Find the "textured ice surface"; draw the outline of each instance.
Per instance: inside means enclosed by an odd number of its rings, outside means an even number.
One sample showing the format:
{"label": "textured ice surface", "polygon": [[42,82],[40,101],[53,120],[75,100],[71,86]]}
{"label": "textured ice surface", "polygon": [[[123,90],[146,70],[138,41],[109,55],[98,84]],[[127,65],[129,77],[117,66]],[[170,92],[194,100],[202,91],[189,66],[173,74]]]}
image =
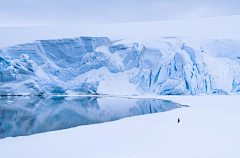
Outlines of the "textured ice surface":
{"label": "textured ice surface", "polygon": [[177,108],[181,108],[180,104],[173,103],[169,101],[153,99],[137,99],[115,98],[106,98],[84,97],[53,97],[49,98],[37,97],[8,97],[10,96],[0,98],[0,139],[10,136],[17,136],[28,135],[36,133],[44,132],[63,129],[83,125],[98,123],[116,120],[121,118],[152,113],[168,111]]}
{"label": "textured ice surface", "polygon": [[99,93],[108,94],[123,94],[127,95],[140,94],[176,95],[187,94],[195,95],[198,94],[227,94],[240,92],[240,42],[231,40],[199,40],[185,41],[178,38],[160,38],[152,40],[126,40],[112,41],[105,37],[79,37],[81,38],[50,40],[40,40],[33,43],[29,43],[6,48],[0,50],[0,95],[13,94],[19,94],[23,95],[30,94],[34,95],[49,94],[95,94]]}

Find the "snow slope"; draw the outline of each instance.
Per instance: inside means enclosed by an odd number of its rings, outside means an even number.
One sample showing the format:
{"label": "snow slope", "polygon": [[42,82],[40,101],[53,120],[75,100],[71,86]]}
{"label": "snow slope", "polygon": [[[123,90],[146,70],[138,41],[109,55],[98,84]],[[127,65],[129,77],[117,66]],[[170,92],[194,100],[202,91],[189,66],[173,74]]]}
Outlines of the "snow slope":
{"label": "snow slope", "polygon": [[[1,156],[10,158],[17,157],[24,157],[28,158],[33,157],[37,158],[54,157],[87,157],[92,158],[97,157],[112,158],[110,157],[129,158],[154,157],[177,158],[187,158],[198,157],[211,158],[215,157],[220,158],[225,158],[227,157],[236,158],[240,157],[240,153],[239,149],[240,143],[240,128],[239,124],[240,120],[239,114],[240,110],[239,104],[240,100],[239,96],[162,96],[161,98],[171,100],[192,107],[186,108],[180,108],[166,112],[127,118],[112,122],[94,125],[82,126],[65,130],[38,134],[27,137],[8,138],[0,140]],[[176,123],[178,118],[180,118],[180,124]]]}
{"label": "snow slope", "polygon": [[74,38],[79,36],[102,37],[107,37],[112,40],[127,39],[153,39],[161,37],[178,37],[186,39],[229,39],[240,40],[240,34],[239,30],[240,26],[240,15],[236,15],[234,16],[226,16],[220,17],[202,18],[196,19],[176,20],[162,21],[148,22],[128,23],[110,24],[88,25],[78,25],[72,26],[67,24],[64,26],[50,26],[28,27],[0,27],[0,47],[6,47],[24,43],[31,43],[36,40],[45,39],[51,39]]}

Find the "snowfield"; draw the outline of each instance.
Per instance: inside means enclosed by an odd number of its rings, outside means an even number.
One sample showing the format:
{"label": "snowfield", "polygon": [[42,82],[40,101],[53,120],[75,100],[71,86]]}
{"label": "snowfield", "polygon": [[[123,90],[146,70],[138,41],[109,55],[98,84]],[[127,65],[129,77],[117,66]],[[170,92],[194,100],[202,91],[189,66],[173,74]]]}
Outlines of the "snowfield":
{"label": "snowfield", "polygon": [[240,15],[236,15],[234,16],[225,16],[219,17],[201,18],[195,19],[175,20],[162,21],[148,22],[128,23],[110,24],[88,25],[77,25],[73,26],[69,25],[53,26],[48,26],[30,27],[0,27],[0,47],[16,46],[17,44],[30,43],[36,40],[45,39],[51,39],[74,38],[79,36],[100,37],[107,37],[112,40],[129,39],[155,39],[161,37],[177,37],[187,39],[227,39],[240,40],[240,34],[239,30],[240,26]]}
{"label": "snowfield", "polygon": [[[99,157],[109,158],[113,157],[132,158],[146,157],[187,158],[198,157],[211,158],[215,157],[220,158],[225,158],[227,157],[236,158],[240,157],[240,128],[239,124],[240,120],[239,114],[240,110],[239,104],[240,100],[240,96],[223,96],[216,95],[212,96],[157,96],[160,98],[171,100],[191,107],[180,108],[166,112],[132,117],[106,123],[84,126],[58,131],[44,133],[28,136],[13,138],[7,138],[0,140],[1,156],[10,158],[21,157],[33,157],[37,158],[56,157],[73,157],[71,158],[84,157],[92,158]],[[176,123],[178,118],[180,118],[180,123]]]}

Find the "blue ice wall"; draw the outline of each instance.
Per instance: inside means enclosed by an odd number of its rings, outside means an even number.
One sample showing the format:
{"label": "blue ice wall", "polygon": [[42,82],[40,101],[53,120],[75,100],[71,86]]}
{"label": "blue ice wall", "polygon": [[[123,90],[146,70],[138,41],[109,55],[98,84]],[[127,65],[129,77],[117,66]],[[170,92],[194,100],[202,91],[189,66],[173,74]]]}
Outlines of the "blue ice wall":
{"label": "blue ice wall", "polygon": [[[129,78],[128,82],[135,85],[137,90],[143,94],[174,95],[220,94],[228,94],[232,93],[237,94],[240,92],[240,44],[238,41],[226,40],[213,40],[203,41],[193,44],[184,43],[179,39],[162,39],[157,45],[153,39],[146,43],[125,43],[118,40],[116,44],[106,37],[80,37],[71,39],[43,40],[36,41],[32,43],[23,44],[7,48],[0,50],[0,95],[13,94],[31,94],[35,95],[48,94],[66,94],[70,91],[76,94],[98,94],[98,86],[104,81],[97,78],[91,81],[86,80],[91,77],[91,74],[94,69],[97,74],[100,68],[107,68],[106,72],[101,72],[100,76],[112,74],[119,74],[124,75]],[[80,76],[83,80],[76,82],[74,80]]]}

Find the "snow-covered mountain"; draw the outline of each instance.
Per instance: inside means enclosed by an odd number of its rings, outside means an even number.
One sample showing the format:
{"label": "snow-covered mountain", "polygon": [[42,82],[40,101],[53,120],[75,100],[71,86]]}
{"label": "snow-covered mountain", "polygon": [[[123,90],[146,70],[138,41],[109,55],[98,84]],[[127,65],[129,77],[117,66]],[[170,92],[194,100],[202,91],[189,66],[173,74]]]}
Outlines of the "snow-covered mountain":
{"label": "snow-covered mountain", "polygon": [[159,95],[184,94],[188,95],[207,94],[235,94],[240,92],[240,42],[236,40],[218,39],[200,40],[194,39],[188,40],[172,37],[166,37],[150,39],[112,40],[106,37],[81,37],[77,38],[72,38],[52,40],[39,40],[32,43],[23,44],[10,47],[6,47],[0,50],[0,91],[1,95],[10,94],[32,94],[36,95],[45,94],[113,94],[117,95],[120,94],[130,95],[137,94],[155,94]]}

